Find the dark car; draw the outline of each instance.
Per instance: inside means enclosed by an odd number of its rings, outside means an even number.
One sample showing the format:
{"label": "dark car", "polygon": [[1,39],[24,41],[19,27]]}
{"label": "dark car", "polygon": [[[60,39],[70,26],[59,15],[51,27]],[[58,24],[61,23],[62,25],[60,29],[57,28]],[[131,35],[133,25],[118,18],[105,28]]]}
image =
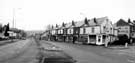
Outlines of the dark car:
{"label": "dark car", "polygon": [[75,63],[76,61],[70,56],[63,51],[64,50],[55,49],[51,48],[53,49],[44,49],[42,53],[42,57],[41,55],[42,58],[40,62],[41,63]]}

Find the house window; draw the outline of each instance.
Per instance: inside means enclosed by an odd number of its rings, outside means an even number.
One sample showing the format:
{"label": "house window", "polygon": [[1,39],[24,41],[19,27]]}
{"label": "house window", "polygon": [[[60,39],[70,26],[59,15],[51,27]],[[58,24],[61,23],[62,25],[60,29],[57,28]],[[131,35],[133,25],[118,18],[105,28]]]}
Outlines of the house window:
{"label": "house window", "polygon": [[78,30],[76,30],[76,35],[78,32]]}
{"label": "house window", "polygon": [[96,28],[92,27],[92,33],[94,33],[94,29]]}
{"label": "house window", "polygon": [[71,34],[71,30],[70,28],[70,32]]}
{"label": "house window", "polygon": [[83,33],[85,34],[86,33],[86,29],[84,27],[83,29]]}
{"label": "house window", "polygon": [[60,29],[60,33],[61,35],[61,31]]}

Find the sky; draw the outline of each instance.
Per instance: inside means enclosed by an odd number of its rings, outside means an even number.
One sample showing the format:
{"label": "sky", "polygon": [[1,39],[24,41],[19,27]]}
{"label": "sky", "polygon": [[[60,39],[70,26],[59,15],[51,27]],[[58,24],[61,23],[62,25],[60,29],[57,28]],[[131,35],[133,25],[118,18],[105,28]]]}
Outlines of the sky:
{"label": "sky", "polygon": [[15,27],[20,29],[29,30],[45,30],[47,25],[49,24],[53,25],[58,24],[62,24],[63,22],[67,23],[73,21],[71,20],[77,21],[82,20],[86,17],[90,19],[96,17],[101,17],[108,16],[109,19],[114,23],[120,19],[121,18],[125,19],[126,20],[129,18],[131,18],[131,20],[135,20],[135,3],[134,5],[135,0],[0,0],[0,23],[5,24],[10,23],[10,26],[13,27],[12,25],[13,19],[13,8],[14,10]]}

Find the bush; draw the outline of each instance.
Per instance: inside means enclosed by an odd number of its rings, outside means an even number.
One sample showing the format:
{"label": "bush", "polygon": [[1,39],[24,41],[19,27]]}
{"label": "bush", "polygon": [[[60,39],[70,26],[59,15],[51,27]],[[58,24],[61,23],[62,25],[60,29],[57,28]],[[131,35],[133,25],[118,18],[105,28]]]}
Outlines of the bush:
{"label": "bush", "polygon": [[123,45],[127,42],[128,43],[130,43],[129,39],[130,40],[127,35],[119,35],[118,38],[119,39],[115,41],[111,44],[118,45]]}

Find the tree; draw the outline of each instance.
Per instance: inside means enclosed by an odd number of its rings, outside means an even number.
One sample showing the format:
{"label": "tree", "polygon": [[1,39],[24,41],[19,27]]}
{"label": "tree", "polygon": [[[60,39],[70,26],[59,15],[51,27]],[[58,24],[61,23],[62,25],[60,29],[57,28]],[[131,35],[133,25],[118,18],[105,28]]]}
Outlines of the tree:
{"label": "tree", "polygon": [[22,37],[27,37],[27,33],[24,31],[22,29],[20,33]]}
{"label": "tree", "polygon": [[127,35],[120,35],[118,36],[119,40],[119,43],[117,44],[122,44],[129,43],[129,40]]}
{"label": "tree", "polygon": [[5,31],[4,35],[7,36],[9,36],[9,32],[8,34],[9,28],[9,22],[6,26],[5,24]]}

